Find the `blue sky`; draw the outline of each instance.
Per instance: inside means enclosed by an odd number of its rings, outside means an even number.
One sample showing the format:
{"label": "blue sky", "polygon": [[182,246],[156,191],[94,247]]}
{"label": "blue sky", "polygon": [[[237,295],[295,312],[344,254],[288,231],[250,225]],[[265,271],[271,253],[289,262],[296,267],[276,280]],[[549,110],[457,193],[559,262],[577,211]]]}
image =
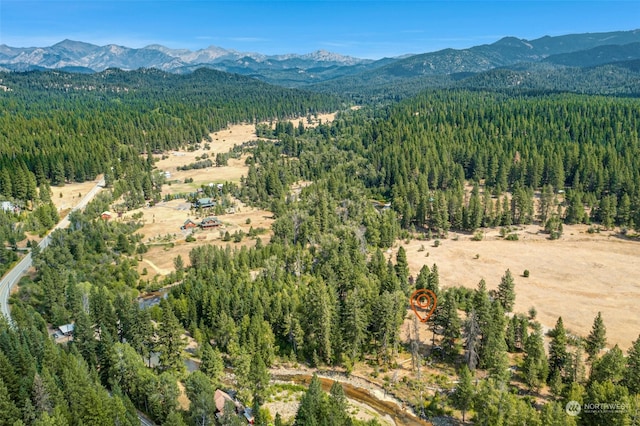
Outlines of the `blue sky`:
{"label": "blue sky", "polygon": [[357,57],[374,59],[412,53],[424,53],[449,47],[462,48],[493,42],[506,35],[532,39],[547,35],[640,29],[640,1],[609,0],[605,1],[394,1],[251,1],[89,0],[50,0],[40,1],[18,0],[0,0],[0,43],[15,47],[48,46],[67,38],[102,45],[111,43],[136,48],[155,43],[174,48],[186,48],[194,50],[212,45],[245,52],[258,52],[267,54],[306,53],[321,49]]}

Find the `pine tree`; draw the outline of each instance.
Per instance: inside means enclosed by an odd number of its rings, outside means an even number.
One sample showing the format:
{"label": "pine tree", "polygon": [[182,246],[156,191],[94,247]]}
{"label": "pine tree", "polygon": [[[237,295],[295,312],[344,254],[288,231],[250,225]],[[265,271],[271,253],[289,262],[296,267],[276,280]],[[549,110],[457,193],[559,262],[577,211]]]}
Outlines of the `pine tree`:
{"label": "pine tree", "polygon": [[250,388],[255,405],[259,407],[263,404],[268,393],[268,389],[270,378],[269,372],[261,356],[256,352],[252,357],[248,377],[250,385]]}
{"label": "pine tree", "polygon": [[348,402],[342,386],[338,381],[334,381],[330,390],[327,408],[327,421],[329,425],[343,426],[350,425],[351,421],[348,414]]}
{"label": "pine tree", "polygon": [[465,414],[472,406],[475,393],[475,389],[472,383],[472,374],[465,364],[463,365],[459,373],[459,379],[452,395],[453,406],[461,411],[463,424],[465,421]]}
{"label": "pine tree", "polygon": [[162,423],[170,413],[178,408],[178,398],[180,394],[180,390],[178,387],[178,381],[173,372],[165,371],[160,374],[155,381],[154,386],[148,396],[151,414],[158,422]]}
{"label": "pine tree", "polygon": [[476,183],[473,188],[469,202],[469,216],[467,226],[466,225],[467,230],[473,232],[481,225],[483,216],[483,212],[482,205],[480,199],[479,192],[479,188]]}
{"label": "pine tree", "polygon": [[305,299],[305,316],[306,320],[305,335],[307,342],[306,346],[310,352],[316,351],[317,354],[323,362],[329,363],[332,358],[332,329],[333,307],[330,301],[330,296],[326,284],[320,279],[309,284]]}
{"label": "pine tree", "polygon": [[539,210],[540,220],[542,224],[546,223],[552,211],[554,197],[553,188],[548,184],[543,186],[540,198]]}
{"label": "pine tree", "polygon": [[340,326],[343,338],[343,348],[346,355],[354,362],[359,358],[359,354],[363,351],[363,344],[367,338],[366,330],[368,323],[364,303],[365,302],[361,296],[362,291],[357,288],[348,291],[344,301],[343,308],[341,314],[341,322]]}
{"label": "pine tree", "polygon": [[628,351],[628,356],[627,358],[625,378],[624,382],[631,394],[640,394],[640,335],[632,344]]}
{"label": "pine tree", "polygon": [[497,298],[503,308],[505,312],[511,312],[513,308],[515,300],[514,281],[513,277],[509,269],[507,269],[498,287]]}
{"label": "pine tree", "polygon": [[541,418],[542,425],[547,426],[576,426],[576,416],[569,416],[566,411],[564,405],[558,402],[553,401],[547,403],[542,407],[540,416]]}
{"label": "pine tree", "polygon": [[77,347],[78,351],[90,366],[97,366],[97,361],[96,350],[97,344],[95,334],[95,330],[91,323],[91,318],[83,310],[78,317],[74,326],[73,335],[73,345]]}
{"label": "pine tree", "polygon": [[508,378],[509,372],[508,368],[507,347],[505,339],[505,320],[504,311],[499,303],[494,302],[491,307],[491,320],[486,331],[486,339],[480,361],[481,366],[489,371],[490,376],[500,383],[505,382]]}
{"label": "pine tree", "polygon": [[552,339],[549,346],[549,374],[548,378],[550,385],[554,380],[558,380],[562,381],[569,360],[567,350],[567,338],[565,329],[563,324],[562,317],[559,317],[555,327],[552,331]]}
{"label": "pine tree", "polygon": [[184,366],[182,359],[182,351],[185,347],[185,343],[181,335],[183,330],[169,303],[163,303],[165,299],[161,302],[162,310],[162,320],[158,330],[158,349],[160,353],[159,361],[162,368],[174,370],[179,372],[184,370]]}
{"label": "pine tree", "polygon": [[586,340],[585,350],[589,357],[589,360],[594,360],[597,356],[600,351],[606,346],[606,329],[604,323],[602,319],[601,312],[598,312],[597,316],[595,317],[591,332],[590,333]]}
{"label": "pine tree", "polygon": [[582,346],[577,346],[573,351],[569,353],[569,360],[567,365],[566,374],[566,382],[584,382],[585,373],[585,369],[583,360],[584,356],[584,352]]}
{"label": "pine tree", "polygon": [[228,426],[246,426],[246,421],[236,414],[236,407],[233,401],[226,400],[224,404],[223,415],[220,417],[219,422],[221,425]]}
{"label": "pine tree", "polygon": [[445,293],[442,310],[443,318],[442,318],[444,350],[446,355],[452,357],[457,354],[456,341],[460,336],[460,331],[461,323],[457,311],[457,303],[451,291]]}
{"label": "pine tree", "polygon": [[302,426],[314,426],[323,424],[322,419],[326,417],[325,395],[322,390],[320,379],[314,374],[311,380],[309,387],[301,399],[299,408],[296,414],[294,425]]}
{"label": "pine tree", "polygon": [[[596,381],[588,385],[586,401],[606,401],[607,403],[618,404],[621,406],[630,407],[630,400],[627,388],[621,385],[617,385],[609,381],[601,382]],[[591,410],[585,411],[580,415],[581,424],[590,426],[603,425],[626,425],[630,424],[630,409],[623,410]]]}
{"label": "pine tree", "polygon": [[186,394],[190,402],[189,407],[189,416],[195,425],[202,426],[214,425],[215,411],[214,390],[208,377],[200,371],[195,371],[189,375],[185,381],[185,388]]}
{"label": "pine tree", "polygon": [[285,424],[282,419],[282,417],[279,412],[277,412],[274,421],[274,426],[285,426]]}
{"label": "pine tree", "polygon": [[530,333],[525,346],[525,354],[522,368],[524,377],[527,384],[534,390],[539,390],[540,388],[546,381],[548,373],[548,363],[544,348],[543,337],[539,328]]}
{"label": "pine tree", "polygon": [[220,351],[216,348],[212,348],[210,344],[206,343],[203,345],[200,370],[211,379],[213,383],[218,383],[224,371],[224,363]]}
{"label": "pine tree", "polygon": [[601,358],[594,361],[592,366],[590,378],[591,382],[595,381],[602,382],[609,381],[615,384],[621,383],[626,373],[625,368],[625,358],[621,349],[616,345],[612,349],[605,354]]}
{"label": "pine tree", "polygon": [[415,281],[415,289],[420,289],[427,288],[428,284],[428,278],[430,274],[430,271],[428,265],[424,264],[421,268]]}
{"label": "pine tree", "polygon": [[4,383],[0,379],[0,424],[5,425],[13,425],[16,420],[20,419],[20,411],[10,397],[7,388]]}
{"label": "pine tree", "polygon": [[181,414],[180,415],[181,411],[172,411],[167,417],[164,422],[162,426],[187,426]]}
{"label": "pine tree", "polygon": [[400,282],[401,287],[405,293],[408,289],[408,282],[409,270],[406,253],[405,249],[401,246],[398,250],[396,257],[396,263],[395,267],[396,275]]}

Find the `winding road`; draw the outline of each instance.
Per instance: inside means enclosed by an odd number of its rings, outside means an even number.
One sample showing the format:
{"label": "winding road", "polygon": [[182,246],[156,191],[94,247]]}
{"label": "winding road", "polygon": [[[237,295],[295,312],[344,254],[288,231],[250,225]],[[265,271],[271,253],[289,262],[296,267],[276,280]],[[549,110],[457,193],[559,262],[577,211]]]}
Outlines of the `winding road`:
{"label": "winding road", "polygon": [[[11,290],[14,286],[32,265],[32,258],[31,253],[27,253],[12,269],[7,272],[0,282],[0,310],[7,319],[11,323],[10,311],[8,301]],[[83,209],[101,190],[105,184],[104,179],[100,179],[97,183],[79,202],[71,211],[70,213],[76,210]],[[62,229],[68,227],[70,223],[67,215],[55,226],[39,244],[40,249],[45,249],[49,244],[51,240],[50,234],[57,229]]]}

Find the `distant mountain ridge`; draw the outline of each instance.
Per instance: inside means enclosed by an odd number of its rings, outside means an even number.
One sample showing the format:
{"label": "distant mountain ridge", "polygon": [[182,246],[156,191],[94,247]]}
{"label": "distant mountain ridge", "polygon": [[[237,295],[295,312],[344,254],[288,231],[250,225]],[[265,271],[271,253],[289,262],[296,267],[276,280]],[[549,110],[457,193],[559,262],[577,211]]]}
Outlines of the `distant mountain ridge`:
{"label": "distant mountain ridge", "polygon": [[[432,84],[441,85],[467,78],[473,75],[508,68],[525,69],[529,72],[557,71],[567,67],[583,68],[640,59],[640,30],[546,36],[531,41],[515,37],[505,37],[495,42],[464,49],[444,49],[439,51],[377,60],[361,59],[321,50],[303,55],[297,54],[265,55],[260,53],[240,52],[215,46],[197,50],[175,49],[155,44],[140,49],[114,45],[99,46],[79,41],[65,40],[49,47],[18,48],[0,45],[0,71],[22,71],[38,69],[57,69],[73,72],[97,72],[110,68],[130,69],[153,68],[173,73],[186,74],[203,67],[256,78],[269,83],[291,87],[308,87],[318,90],[340,92],[353,86],[382,85],[420,81],[416,88]],[[503,71],[491,74],[503,76]],[[571,72],[562,70],[564,75]]]}
{"label": "distant mountain ridge", "polygon": [[[442,75],[466,72],[476,73],[523,62],[537,62],[552,56],[584,51],[606,46],[634,45],[640,42],[640,30],[614,32],[577,34],[553,37],[546,36],[532,41],[511,37],[505,37],[491,44],[482,45],[460,50],[450,49],[416,55],[409,57],[386,66],[381,72],[388,72],[390,76],[411,74],[416,75]],[[632,46],[624,60],[640,58],[640,49],[636,46]],[[599,62],[589,61],[589,65],[601,64],[623,59],[604,59]],[[588,65],[576,63],[575,67]]]}
{"label": "distant mountain ridge", "polygon": [[290,54],[282,55],[266,55],[258,53],[246,53],[214,46],[194,51],[186,49],[173,49],[157,44],[136,49],[113,44],[99,46],[79,41],[64,40],[54,45],[46,47],[16,48],[0,44],[0,64],[6,66],[15,65],[57,69],[67,67],[84,67],[98,72],[108,68],[119,68],[126,70],[145,68],[155,68],[166,71],[178,71],[182,68],[197,65],[213,65],[220,62],[229,61],[240,63],[249,60],[259,63],[279,62],[281,67],[286,67],[289,62],[291,67],[306,68],[316,66],[320,63],[327,65],[356,65],[374,62],[370,60],[354,58],[321,50],[303,55]]}

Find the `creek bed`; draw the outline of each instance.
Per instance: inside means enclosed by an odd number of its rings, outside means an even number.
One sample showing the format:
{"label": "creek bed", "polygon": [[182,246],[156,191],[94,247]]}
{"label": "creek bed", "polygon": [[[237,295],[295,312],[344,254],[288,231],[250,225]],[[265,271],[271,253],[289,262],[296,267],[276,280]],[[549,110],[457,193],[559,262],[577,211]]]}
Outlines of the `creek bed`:
{"label": "creek bed", "polygon": [[[415,425],[430,426],[432,423],[420,419],[410,412],[408,408],[403,408],[396,403],[391,401],[385,401],[378,398],[368,390],[360,387],[355,386],[347,382],[338,380],[342,385],[346,396],[367,406],[382,416],[390,418],[399,426],[406,426]],[[291,382],[307,386],[311,383],[312,376],[307,374],[278,374],[272,372],[272,378],[278,380]],[[328,392],[336,379],[318,376],[321,382],[323,390]]]}

